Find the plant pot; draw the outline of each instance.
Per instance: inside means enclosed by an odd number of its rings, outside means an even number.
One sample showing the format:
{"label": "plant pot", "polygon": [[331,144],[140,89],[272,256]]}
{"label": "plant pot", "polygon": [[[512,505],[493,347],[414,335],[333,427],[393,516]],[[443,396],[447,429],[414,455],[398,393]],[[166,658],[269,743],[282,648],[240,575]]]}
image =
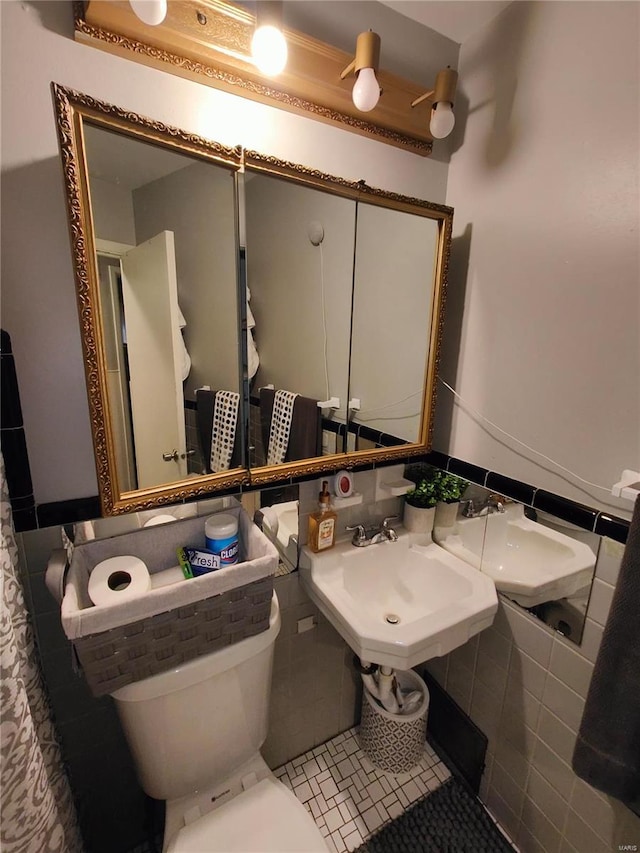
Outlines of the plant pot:
{"label": "plant pot", "polygon": [[428,508],[416,507],[405,502],[403,517],[403,522],[405,529],[409,532],[431,535],[433,529],[435,516],[435,507]]}
{"label": "plant pot", "polygon": [[434,526],[437,528],[449,528],[454,526],[459,508],[459,501],[448,503],[440,501],[436,506]]}

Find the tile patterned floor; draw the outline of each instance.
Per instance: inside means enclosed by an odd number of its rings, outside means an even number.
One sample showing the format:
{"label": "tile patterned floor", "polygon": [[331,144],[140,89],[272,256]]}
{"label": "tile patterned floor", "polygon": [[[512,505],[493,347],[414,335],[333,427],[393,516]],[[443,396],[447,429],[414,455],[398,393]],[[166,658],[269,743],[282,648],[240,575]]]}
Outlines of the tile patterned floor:
{"label": "tile patterned floor", "polygon": [[441,785],[451,774],[429,745],[425,743],[425,753],[419,764],[411,771],[398,775],[387,773],[374,767],[360,747],[354,727],[273,771],[277,777],[290,788],[311,814],[323,835],[330,850],[340,853],[354,850],[387,822],[397,817],[410,805]]}

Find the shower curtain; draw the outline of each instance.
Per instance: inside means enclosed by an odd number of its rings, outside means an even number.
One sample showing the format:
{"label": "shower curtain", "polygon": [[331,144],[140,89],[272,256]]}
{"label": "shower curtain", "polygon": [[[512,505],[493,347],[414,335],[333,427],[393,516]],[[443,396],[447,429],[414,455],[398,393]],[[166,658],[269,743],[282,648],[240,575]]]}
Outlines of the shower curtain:
{"label": "shower curtain", "polygon": [[43,691],[32,631],[28,618],[22,589],[18,576],[18,555],[6,482],[3,457],[0,453],[1,590],[0,621],[0,851],[7,853],[82,853],[82,846],[69,784],[63,767],[47,701]]}

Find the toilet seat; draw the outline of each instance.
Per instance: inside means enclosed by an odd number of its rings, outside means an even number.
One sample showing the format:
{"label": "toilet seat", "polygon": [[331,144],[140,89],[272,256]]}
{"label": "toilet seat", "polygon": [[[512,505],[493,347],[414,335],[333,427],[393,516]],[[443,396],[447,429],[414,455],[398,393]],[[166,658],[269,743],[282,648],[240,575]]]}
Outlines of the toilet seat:
{"label": "toilet seat", "polygon": [[218,808],[180,829],[167,846],[166,853],[203,853],[203,851],[225,853],[327,853],[328,848],[318,828],[305,808],[283,784],[272,776],[264,779]]}

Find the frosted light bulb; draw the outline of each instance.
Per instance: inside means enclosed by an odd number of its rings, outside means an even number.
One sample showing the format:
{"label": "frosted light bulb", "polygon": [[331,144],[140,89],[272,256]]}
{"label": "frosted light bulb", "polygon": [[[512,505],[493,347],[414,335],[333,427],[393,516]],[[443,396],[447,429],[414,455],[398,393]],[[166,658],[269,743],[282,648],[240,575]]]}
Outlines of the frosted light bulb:
{"label": "frosted light bulb", "polygon": [[288,52],[286,40],[281,30],[271,25],[265,25],[256,29],[252,38],[251,51],[257,67],[264,74],[268,76],[274,76],[282,72],[286,65]]}
{"label": "frosted light bulb", "polygon": [[430,131],[432,136],[437,139],[442,139],[449,135],[453,129],[455,124],[455,117],[450,102],[443,101],[435,104],[431,114],[430,125]]}
{"label": "frosted light bulb", "polygon": [[167,0],[130,0],[130,5],[135,14],[142,22],[152,26],[160,24],[166,16],[167,10]]}
{"label": "frosted light bulb", "polygon": [[371,111],[378,103],[380,96],[380,87],[374,72],[373,68],[363,68],[357,73],[357,78],[352,91],[352,100],[357,109],[363,112]]}

